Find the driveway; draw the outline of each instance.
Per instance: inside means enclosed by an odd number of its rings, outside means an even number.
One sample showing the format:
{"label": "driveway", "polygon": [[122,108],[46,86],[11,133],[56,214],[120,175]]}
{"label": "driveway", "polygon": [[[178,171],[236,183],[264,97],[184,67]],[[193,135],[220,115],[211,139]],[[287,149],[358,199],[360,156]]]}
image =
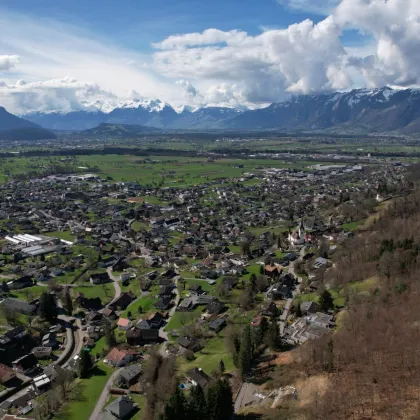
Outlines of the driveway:
{"label": "driveway", "polygon": [[180,300],[180,294],[178,288],[178,282],[179,278],[178,276],[175,280],[176,289],[175,290],[176,295],[175,302],[174,306],[171,308],[169,312],[167,321],[164,327],[159,328],[159,337],[160,337],[166,341],[164,342],[159,350],[159,355],[160,353],[163,358],[167,356],[166,352],[166,348],[168,344],[168,334],[164,329],[165,327],[169,322],[175,313]]}
{"label": "driveway", "polygon": [[119,282],[120,279],[119,276],[115,276],[112,271],[112,269],[113,268],[109,267],[107,268],[107,272],[109,276],[113,282],[113,284],[115,292],[114,297],[110,303],[110,304],[117,300],[121,295],[121,288]]}

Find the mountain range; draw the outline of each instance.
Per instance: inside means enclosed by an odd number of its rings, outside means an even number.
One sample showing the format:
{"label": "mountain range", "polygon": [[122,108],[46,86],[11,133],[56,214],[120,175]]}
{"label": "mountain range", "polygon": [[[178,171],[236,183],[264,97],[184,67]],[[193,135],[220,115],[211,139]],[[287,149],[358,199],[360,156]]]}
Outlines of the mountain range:
{"label": "mountain range", "polygon": [[[144,133],[144,127],[158,128],[164,131],[179,130],[278,130],[291,132],[316,131],[335,133],[360,134],[376,133],[413,134],[420,133],[420,89],[393,89],[385,87],[378,89],[360,89],[351,91],[298,96],[294,96],[285,101],[272,104],[266,108],[251,110],[243,107],[226,104],[218,105],[211,104],[198,108],[185,106],[176,108],[159,100],[136,99],[123,102],[115,106],[102,101],[85,103],[82,109],[66,113],[56,112],[43,113],[35,112],[22,115],[18,120],[51,130],[79,131],[92,129],[105,123],[96,134],[116,132],[112,127],[118,126],[118,132],[122,134],[126,131],[133,134],[133,129],[121,129],[125,125],[145,126],[134,131]],[[2,129],[2,122],[0,117],[0,129]],[[93,134],[94,130],[85,132]]]}

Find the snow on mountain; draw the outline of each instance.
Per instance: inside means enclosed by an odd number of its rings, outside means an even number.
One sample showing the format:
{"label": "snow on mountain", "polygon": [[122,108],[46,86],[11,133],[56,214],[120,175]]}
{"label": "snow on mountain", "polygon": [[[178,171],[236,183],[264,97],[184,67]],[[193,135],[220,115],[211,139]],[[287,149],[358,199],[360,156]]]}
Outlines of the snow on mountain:
{"label": "snow on mountain", "polygon": [[197,109],[196,110],[196,111],[200,109],[214,108],[218,108],[222,109],[224,108],[237,111],[238,112],[243,112],[249,110],[246,106],[238,104],[224,103],[209,103]]}
{"label": "snow on mountain", "polygon": [[118,108],[126,109],[133,108],[142,108],[150,112],[158,112],[162,111],[166,107],[170,107],[170,105],[161,101],[158,99],[154,100],[146,99],[131,99],[122,102],[118,106]]}

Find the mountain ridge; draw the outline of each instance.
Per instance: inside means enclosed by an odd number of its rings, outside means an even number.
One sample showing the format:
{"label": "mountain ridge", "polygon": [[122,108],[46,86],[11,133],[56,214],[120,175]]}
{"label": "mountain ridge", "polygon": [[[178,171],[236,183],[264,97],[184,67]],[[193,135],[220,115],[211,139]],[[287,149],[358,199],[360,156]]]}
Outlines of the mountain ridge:
{"label": "mountain ridge", "polygon": [[[376,89],[355,89],[351,91],[294,96],[285,101],[274,103],[265,108],[250,110],[239,106],[210,104],[199,108],[183,107],[174,107],[159,100],[137,99],[126,101],[108,112],[97,110],[74,111],[67,113],[34,113],[24,115],[28,120],[49,129],[78,131],[93,128],[102,123],[126,125],[139,125],[169,130],[176,129],[201,130],[206,129],[263,130],[289,130],[296,131],[329,130],[346,131],[349,125],[355,124],[366,129],[366,133],[373,132],[394,132],[404,134],[412,134],[420,132],[420,89],[395,89],[385,87]],[[104,102],[99,105],[104,108]]]}

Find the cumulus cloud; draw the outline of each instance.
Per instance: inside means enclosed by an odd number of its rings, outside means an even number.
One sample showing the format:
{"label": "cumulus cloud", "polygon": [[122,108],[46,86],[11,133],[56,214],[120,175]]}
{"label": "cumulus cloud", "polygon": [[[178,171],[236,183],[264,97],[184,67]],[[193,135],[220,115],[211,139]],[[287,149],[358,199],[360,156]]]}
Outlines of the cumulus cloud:
{"label": "cumulus cloud", "polygon": [[[175,43],[169,38],[161,43],[161,48],[169,44],[168,48],[154,54],[155,67],[164,74],[195,79],[202,79],[215,81],[217,85],[230,82],[234,87],[235,95],[248,102],[266,102],[280,99],[287,93],[308,93],[316,91],[334,89],[338,86],[345,88],[350,86],[351,81],[343,66],[346,53],[340,41],[340,29],[330,16],[316,25],[310,19],[290,26],[286,29],[266,31],[256,36],[241,33],[240,42],[238,40],[238,33],[223,32],[224,45],[210,45],[205,34],[192,34],[192,38],[204,40],[192,48],[193,42],[177,43],[177,48],[173,49]],[[187,33],[183,39],[190,39]]]}
{"label": "cumulus cloud", "polygon": [[0,71],[8,71],[15,67],[19,60],[19,57],[16,55],[0,55]]}
{"label": "cumulus cloud", "polygon": [[[173,104],[201,105],[207,103],[221,103],[253,105],[279,101],[290,95],[349,89],[355,86],[379,87],[385,85],[407,86],[420,83],[420,0],[277,0],[288,7],[308,12],[330,15],[318,22],[307,19],[282,29],[267,29],[256,35],[236,29],[224,31],[213,27],[199,32],[172,35],[155,44],[153,54],[146,55],[129,48],[123,48],[76,27],[51,21],[41,21],[7,13],[0,14],[0,52],[0,72],[3,80],[0,84],[0,104],[8,106],[14,112],[33,110],[74,109],[98,100],[114,103],[131,91],[129,98],[158,98]],[[347,46],[343,45],[343,33],[350,29],[358,31],[368,40],[368,44]],[[15,73],[9,72],[18,63],[20,81],[8,79]],[[60,78],[68,74],[75,78]]]}
{"label": "cumulus cloud", "polygon": [[34,110],[46,112],[59,110],[64,111],[76,110],[90,106],[94,109],[92,104],[98,101],[112,102],[117,103],[119,98],[108,90],[101,89],[99,85],[91,83],[79,82],[71,77],[61,79],[56,79],[39,82],[27,82],[20,80],[13,84],[4,83],[0,83],[0,101],[6,108],[12,112],[21,113],[29,112]]}
{"label": "cumulus cloud", "polygon": [[374,37],[376,44],[376,53],[366,57],[352,58],[349,63],[360,70],[364,76],[368,86],[376,87],[387,84],[403,86],[420,83],[420,2],[416,0],[343,0],[334,13],[334,19],[340,26],[354,28],[369,34]]}

